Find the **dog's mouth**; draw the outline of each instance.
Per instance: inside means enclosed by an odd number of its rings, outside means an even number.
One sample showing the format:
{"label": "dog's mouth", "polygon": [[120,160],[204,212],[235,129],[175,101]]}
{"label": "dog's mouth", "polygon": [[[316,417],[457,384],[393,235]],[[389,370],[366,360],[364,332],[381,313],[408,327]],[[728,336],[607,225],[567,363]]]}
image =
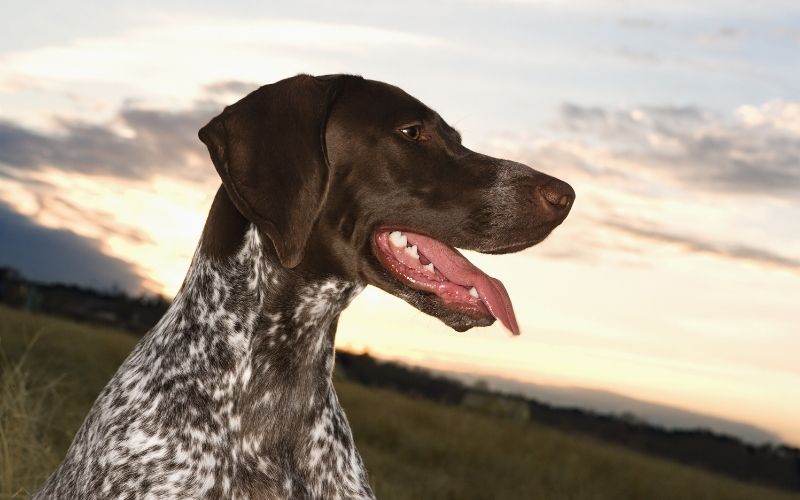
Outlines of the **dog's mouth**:
{"label": "dog's mouth", "polygon": [[516,336],[520,332],[510,298],[502,282],[481,271],[454,248],[434,238],[413,232],[387,229],[374,232],[373,250],[380,262],[392,276],[411,289],[435,295],[447,308],[479,320],[490,320],[497,319]]}

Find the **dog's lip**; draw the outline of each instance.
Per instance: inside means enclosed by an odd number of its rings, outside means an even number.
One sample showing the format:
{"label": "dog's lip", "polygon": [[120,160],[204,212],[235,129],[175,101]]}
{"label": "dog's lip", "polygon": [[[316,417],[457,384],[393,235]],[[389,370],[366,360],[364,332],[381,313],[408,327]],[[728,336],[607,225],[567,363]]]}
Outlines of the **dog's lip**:
{"label": "dog's lip", "polygon": [[536,245],[540,243],[545,240],[549,233],[548,234],[540,238],[524,242],[513,244],[506,246],[494,248],[482,251],[482,253],[491,254],[499,254],[514,253],[528,248]]}
{"label": "dog's lip", "polygon": [[[499,319],[504,326],[515,335],[519,335],[519,329],[510,299],[501,281],[489,276],[471,263],[452,246],[424,233],[394,226],[383,226],[373,232],[372,249],[382,266],[395,278],[407,287],[420,292],[426,292],[434,296],[449,309],[477,319]],[[412,256],[395,244],[390,243],[390,234],[396,231],[403,233],[407,237],[409,245],[419,245],[419,259]],[[428,264],[436,265],[433,271],[424,266]]]}
{"label": "dog's lip", "polygon": [[485,254],[500,254],[515,253],[533,246],[537,245],[545,240],[552,232],[553,228],[549,229],[544,235],[533,239],[517,243],[513,243],[509,245],[489,248],[471,248],[458,246],[454,245],[423,230],[404,225],[388,225],[384,224],[376,228],[372,231],[373,237],[381,232],[390,232],[396,230],[405,233],[410,232],[434,239],[446,244],[451,247],[466,250],[474,251]]}

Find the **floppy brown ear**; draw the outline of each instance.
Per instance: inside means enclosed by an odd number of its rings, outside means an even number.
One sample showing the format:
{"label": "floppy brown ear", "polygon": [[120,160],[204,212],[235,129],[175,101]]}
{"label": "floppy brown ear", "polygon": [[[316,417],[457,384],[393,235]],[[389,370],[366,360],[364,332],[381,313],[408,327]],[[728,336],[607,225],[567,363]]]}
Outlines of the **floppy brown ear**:
{"label": "floppy brown ear", "polygon": [[324,135],[327,116],[343,76],[317,78],[306,75],[299,75],[260,88],[228,107],[199,131],[199,137],[207,146],[212,160],[227,192],[237,209],[271,239],[281,264],[294,268],[302,259],[306,243],[326,198],[329,178],[329,166],[326,157]]}

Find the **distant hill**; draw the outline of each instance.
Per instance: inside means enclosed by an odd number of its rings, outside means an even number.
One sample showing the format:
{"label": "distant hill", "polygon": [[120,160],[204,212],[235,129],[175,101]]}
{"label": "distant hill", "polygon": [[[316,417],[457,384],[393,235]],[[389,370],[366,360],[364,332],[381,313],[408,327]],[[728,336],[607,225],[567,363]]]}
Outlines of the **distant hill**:
{"label": "distant hill", "polygon": [[0,303],[32,312],[39,312],[68,318],[81,322],[103,325],[123,329],[133,333],[143,334],[151,328],[165,313],[170,303],[166,298],[159,296],[149,296],[131,297],[119,290],[103,292],[79,286],[31,281],[23,277],[16,269],[8,267],[0,267]]}
{"label": "distant hill", "polygon": [[457,380],[421,369],[392,362],[379,361],[365,354],[361,355],[339,351],[337,355],[337,366],[348,378],[370,386],[382,387],[447,404],[461,406],[492,415],[542,424],[573,434],[578,433],[622,445],[631,449],[709,470],[745,481],[750,481],[800,492],[800,449],[788,446],[765,444],[757,446],[745,443],[736,438],[706,430],[677,430],[658,427],[631,413],[619,415],[605,415],[594,411],[572,408],[560,408],[516,394],[505,394],[492,391],[486,382],[469,386]]}
{"label": "distant hill", "polygon": [[750,424],[708,415],[675,407],[632,398],[608,391],[578,387],[562,387],[530,383],[499,377],[440,370],[432,370],[436,373],[459,380],[469,385],[485,382],[488,388],[502,393],[517,394],[559,407],[591,410],[597,413],[629,418],[633,416],[645,422],[668,429],[705,430],[731,435],[755,445],[768,444],[777,445],[783,442],[778,435]]}

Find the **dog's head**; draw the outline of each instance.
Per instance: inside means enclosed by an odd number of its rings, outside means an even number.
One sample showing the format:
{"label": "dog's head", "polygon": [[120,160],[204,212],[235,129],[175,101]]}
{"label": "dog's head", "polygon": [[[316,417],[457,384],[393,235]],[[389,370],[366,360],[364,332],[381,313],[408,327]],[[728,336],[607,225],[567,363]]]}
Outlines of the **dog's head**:
{"label": "dog's head", "polygon": [[568,215],[576,194],[568,184],[518,163],[496,159],[470,151],[462,145],[460,135],[435,112],[397,87],[348,75],[316,77],[301,75],[260,88],[226,109],[200,131],[228,195],[240,213],[269,237],[283,266],[318,275],[332,274],[372,284],[406,301],[458,330],[490,324],[497,318],[512,332],[519,333],[509,297],[500,281],[490,277],[466,260],[454,247],[489,253],[505,253],[521,250],[542,241]]}

